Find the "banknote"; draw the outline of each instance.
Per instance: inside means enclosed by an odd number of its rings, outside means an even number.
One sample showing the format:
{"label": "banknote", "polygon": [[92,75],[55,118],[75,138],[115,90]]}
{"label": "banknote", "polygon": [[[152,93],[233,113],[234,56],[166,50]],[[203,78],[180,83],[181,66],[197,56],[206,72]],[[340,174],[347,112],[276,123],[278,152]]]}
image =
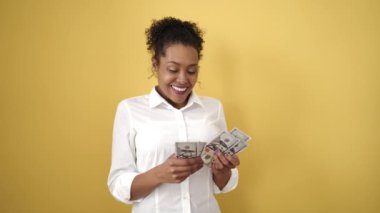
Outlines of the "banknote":
{"label": "banknote", "polygon": [[176,154],[177,158],[190,158],[197,157],[197,148],[198,144],[193,142],[176,142],[175,145],[176,149]]}
{"label": "banknote", "polygon": [[205,142],[197,142],[197,156],[200,156],[203,150],[207,143]]}
{"label": "banknote", "polygon": [[226,151],[235,144],[239,142],[239,139],[233,136],[233,135],[226,131],[224,131],[222,132],[208,144],[206,145],[209,147],[214,147],[211,149],[215,150],[217,149],[221,151],[222,152]]}
{"label": "banknote", "polygon": [[201,153],[201,158],[204,164],[208,166],[210,166],[212,162],[214,154],[216,150],[216,148],[214,151],[213,147],[210,147],[206,146],[203,150],[202,155]]}
{"label": "banknote", "polygon": [[237,128],[235,128],[231,130],[231,134],[240,140],[240,142],[244,142],[245,143],[249,141],[250,139],[251,141],[251,137],[246,134],[242,131]]}
{"label": "banknote", "polygon": [[201,157],[205,165],[206,165],[210,166],[212,162],[214,155],[217,150],[224,154],[233,155],[245,149],[248,145],[248,141],[252,138],[242,131],[236,128],[235,128],[230,131],[232,132],[223,131],[209,143],[206,145],[202,152]]}
{"label": "banknote", "polygon": [[199,156],[201,157],[205,165],[210,166],[214,157],[215,152],[218,151],[225,154],[232,155],[236,154],[248,147],[248,142],[252,138],[242,131],[234,127],[230,132],[224,131],[217,135],[213,140],[208,143],[204,142],[175,142],[175,149],[177,158],[182,158],[182,159],[198,157]]}
{"label": "banknote", "polygon": [[176,154],[177,158],[191,158],[200,156],[206,144],[206,142],[176,142],[175,145]]}
{"label": "banknote", "polygon": [[222,131],[219,135],[212,140],[209,144],[207,144],[203,151],[201,155],[202,161],[203,159],[204,164],[209,166],[211,164],[215,151],[218,150],[223,153],[227,151],[229,148],[238,143],[239,143],[239,139],[235,137],[228,132],[226,131]]}
{"label": "banknote", "polygon": [[244,142],[240,142],[236,144],[231,147],[225,152],[223,153],[230,155],[236,154],[244,149],[248,146],[248,144]]}

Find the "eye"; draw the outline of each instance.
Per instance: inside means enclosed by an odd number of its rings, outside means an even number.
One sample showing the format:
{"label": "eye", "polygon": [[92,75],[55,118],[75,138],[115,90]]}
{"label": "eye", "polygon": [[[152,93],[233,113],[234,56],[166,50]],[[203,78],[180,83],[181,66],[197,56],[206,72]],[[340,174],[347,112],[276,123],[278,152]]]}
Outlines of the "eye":
{"label": "eye", "polygon": [[187,73],[188,71],[188,73],[193,74],[197,73],[198,69],[198,67],[194,67],[189,69],[188,69]]}
{"label": "eye", "polygon": [[168,71],[172,73],[174,73],[178,72],[178,70],[174,68],[168,68]]}

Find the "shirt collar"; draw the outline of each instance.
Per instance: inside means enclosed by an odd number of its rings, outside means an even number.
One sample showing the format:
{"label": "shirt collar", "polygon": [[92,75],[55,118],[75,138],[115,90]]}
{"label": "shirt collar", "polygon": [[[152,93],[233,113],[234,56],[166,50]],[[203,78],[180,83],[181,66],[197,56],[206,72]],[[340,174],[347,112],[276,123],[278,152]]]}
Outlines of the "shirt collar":
{"label": "shirt collar", "polygon": [[[172,107],[156,90],[155,87],[153,87],[149,95],[149,106],[152,108],[154,108],[160,105],[161,104],[165,104]],[[201,100],[194,90],[191,92],[188,102],[185,107],[181,108],[183,109],[189,107],[195,103],[198,104],[203,107],[204,106]]]}

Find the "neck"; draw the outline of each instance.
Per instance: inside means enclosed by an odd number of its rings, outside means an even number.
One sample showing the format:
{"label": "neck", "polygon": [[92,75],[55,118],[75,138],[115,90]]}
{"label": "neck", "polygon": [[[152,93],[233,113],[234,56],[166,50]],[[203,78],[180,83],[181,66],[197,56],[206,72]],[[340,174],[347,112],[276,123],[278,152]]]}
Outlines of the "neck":
{"label": "neck", "polygon": [[171,100],[166,96],[164,94],[159,88],[158,86],[155,86],[155,89],[159,95],[163,98],[172,106],[177,109],[179,109],[185,106],[186,106],[187,103],[191,94],[189,94],[185,101],[186,102],[180,103],[176,103]]}

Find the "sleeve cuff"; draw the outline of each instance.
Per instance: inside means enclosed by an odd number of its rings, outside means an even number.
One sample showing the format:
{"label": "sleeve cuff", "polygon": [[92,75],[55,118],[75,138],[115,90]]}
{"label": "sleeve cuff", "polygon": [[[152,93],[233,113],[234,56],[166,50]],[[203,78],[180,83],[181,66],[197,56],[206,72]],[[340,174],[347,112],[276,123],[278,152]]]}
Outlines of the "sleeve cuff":
{"label": "sleeve cuff", "polygon": [[225,193],[229,192],[233,190],[237,187],[238,183],[238,179],[239,175],[237,168],[233,168],[235,169],[231,169],[231,175],[229,180],[222,190],[220,190],[218,186],[214,183],[214,193],[218,194],[221,193]]}
{"label": "sleeve cuff", "polygon": [[125,173],[121,175],[115,180],[114,181],[110,187],[111,194],[119,201],[124,203],[127,204],[132,204],[138,202],[139,202],[143,199],[133,200],[131,200],[131,186],[134,179],[140,173],[132,173],[128,172],[130,173]]}

